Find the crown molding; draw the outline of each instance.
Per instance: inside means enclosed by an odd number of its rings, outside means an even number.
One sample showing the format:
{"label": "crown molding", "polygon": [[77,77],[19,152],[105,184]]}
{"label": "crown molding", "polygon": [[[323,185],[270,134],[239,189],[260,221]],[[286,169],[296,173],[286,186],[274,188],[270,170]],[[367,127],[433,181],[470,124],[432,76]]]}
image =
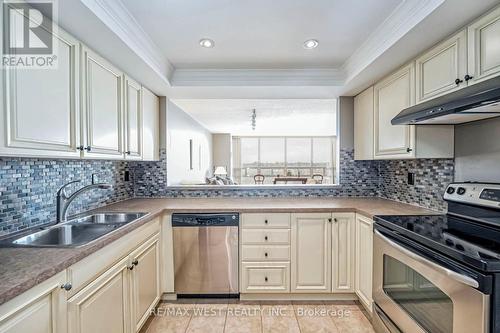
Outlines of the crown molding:
{"label": "crown molding", "polygon": [[342,70],[335,69],[175,69],[171,82],[172,86],[333,86],[342,85],[345,81],[345,76]]}
{"label": "crown molding", "polygon": [[351,80],[373,62],[423,20],[446,1],[444,0],[403,0],[401,3],[390,15],[369,37],[347,60],[342,66],[342,69],[345,73],[347,83]]}
{"label": "crown molding", "polygon": [[135,53],[144,61],[159,75],[168,82],[169,82],[174,71],[174,67],[170,63],[165,57],[160,50],[120,0],[79,0],[90,10],[130,48]]}

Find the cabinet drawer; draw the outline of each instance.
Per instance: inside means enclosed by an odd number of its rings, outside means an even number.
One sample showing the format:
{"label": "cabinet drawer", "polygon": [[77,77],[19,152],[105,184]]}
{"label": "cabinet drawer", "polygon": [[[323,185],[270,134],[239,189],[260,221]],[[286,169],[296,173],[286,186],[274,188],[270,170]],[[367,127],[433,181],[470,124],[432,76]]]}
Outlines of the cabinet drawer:
{"label": "cabinet drawer", "polygon": [[278,244],[288,245],[290,242],[290,230],[286,229],[242,229],[242,244],[255,244],[253,245],[262,244],[268,244],[273,245]]}
{"label": "cabinet drawer", "polygon": [[242,228],[264,228],[268,227],[273,228],[290,228],[290,213],[266,213],[260,214],[242,214]]}
{"label": "cabinet drawer", "polygon": [[255,245],[244,245],[242,247],[241,260],[246,261],[286,261],[290,260],[290,246],[286,245],[280,246],[273,245],[269,246]]}
{"label": "cabinet drawer", "polygon": [[241,293],[260,293],[285,292],[289,292],[289,279],[290,271],[288,262],[278,263],[244,263],[242,265]]}

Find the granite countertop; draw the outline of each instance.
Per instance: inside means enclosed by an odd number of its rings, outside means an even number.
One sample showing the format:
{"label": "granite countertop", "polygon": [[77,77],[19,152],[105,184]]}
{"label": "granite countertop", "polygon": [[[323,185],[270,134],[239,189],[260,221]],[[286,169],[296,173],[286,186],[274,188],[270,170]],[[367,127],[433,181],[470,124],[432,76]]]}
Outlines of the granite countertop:
{"label": "granite countertop", "polygon": [[90,244],[79,248],[0,248],[0,305],[47,279],[107,245],[164,213],[179,212],[222,212],[226,211],[247,212],[357,212],[371,218],[376,215],[415,215],[438,214],[438,212],[389,200],[374,198],[252,198],[216,198],[212,199],[198,198],[181,198],[177,199],[132,199],[105,206],[96,211],[145,212],[151,213]]}

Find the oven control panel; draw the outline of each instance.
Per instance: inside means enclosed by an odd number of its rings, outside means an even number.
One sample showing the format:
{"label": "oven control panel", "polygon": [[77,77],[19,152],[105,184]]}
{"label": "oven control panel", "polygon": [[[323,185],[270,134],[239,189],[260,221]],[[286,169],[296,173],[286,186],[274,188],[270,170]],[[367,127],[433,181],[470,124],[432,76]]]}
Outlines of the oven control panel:
{"label": "oven control panel", "polygon": [[444,195],[444,200],[471,204],[480,206],[496,208],[500,208],[500,184],[474,183],[464,183],[453,183],[448,186]]}

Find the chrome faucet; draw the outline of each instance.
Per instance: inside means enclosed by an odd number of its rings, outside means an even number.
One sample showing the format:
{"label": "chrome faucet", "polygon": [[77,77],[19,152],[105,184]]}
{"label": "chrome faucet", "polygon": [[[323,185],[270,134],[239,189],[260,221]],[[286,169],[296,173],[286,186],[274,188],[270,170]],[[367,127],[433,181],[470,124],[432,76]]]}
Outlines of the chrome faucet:
{"label": "chrome faucet", "polygon": [[67,212],[69,206],[77,196],[92,189],[108,189],[112,188],[112,185],[107,183],[94,183],[94,177],[92,177],[92,184],[83,187],[68,196],[66,190],[67,187],[72,184],[81,182],[81,180],[77,180],[69,182],[65,184],[58,190],[57,195],[57,204],[56,219],[56,223],[66,222],[67,218]]}

